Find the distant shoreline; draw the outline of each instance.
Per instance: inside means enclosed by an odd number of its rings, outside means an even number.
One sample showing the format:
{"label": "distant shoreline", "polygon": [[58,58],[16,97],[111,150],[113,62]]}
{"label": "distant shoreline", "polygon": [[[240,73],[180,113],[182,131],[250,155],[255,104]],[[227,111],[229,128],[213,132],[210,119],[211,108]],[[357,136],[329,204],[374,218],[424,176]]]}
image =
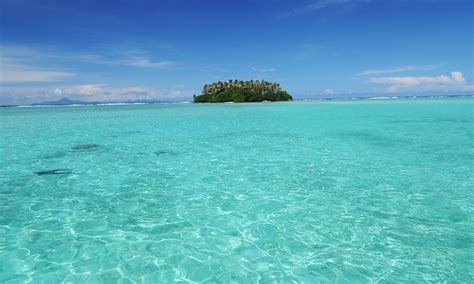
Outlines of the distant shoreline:
{"label": "distant shoreline", "polygon": [[[26,105],[0,105],[0,108],[33,108],[40,107],[38,108],[47,107],[74,107],[97,106],[118,106],[141,105],[178,104],[196,104],[191,101],[178,101],[176,102],[102,102],[92,102],[90,103],[86,102],[82,103],[66,104],[47,104],[38,103]],[[436,95],[428,96],[424,95],[418,96],[393,96],[361,97],[315,98],[294,99],[293,102],[316,101],[342,101],[365,100],[386,100],[409,99],[425,99],[429,98],[433,99],[440,98],[461,98],[474,97],[474,93],[469,95]],[[248,102],[249,104],[262,103],[291,103],[291,101],[279,101],[275,102]],[[230,104],[223,101],[223,103],[211,103],[214,104]],[[241,104],[247,104],[245,103],[238,103]]]}

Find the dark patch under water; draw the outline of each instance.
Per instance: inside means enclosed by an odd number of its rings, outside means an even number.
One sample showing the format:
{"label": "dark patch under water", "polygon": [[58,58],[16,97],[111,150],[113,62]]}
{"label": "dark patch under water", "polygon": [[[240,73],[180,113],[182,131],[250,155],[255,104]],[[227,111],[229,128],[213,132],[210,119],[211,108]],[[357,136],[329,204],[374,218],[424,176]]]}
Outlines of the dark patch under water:
{"label": "dark patch under water", "polygon": [[67,154],[67,152],[63,152],[60,151],[56,152],[55,152],[42,156],[42,158],[47,159],[56,159],[65,157]]}
{"label": "dark patch under water", "polygon": [[[69,151],[56,151],[58,152],[53,152],[42,156],[41,158],[48,159],[58,159],[63,158],[69,154],[71,152]],[[100,147],[100,145],[94,144],[79,144],[69,148],[75,151],[86,150],[91,150]]]}
{"label": "dark patch under water", "polygon": [[394,146],[398,146],[404,143],[405,141],[388,136],[383,135],[375,133],[372,131],[366,131],[360,130],[362,131],[347,131],[338,133],[338,136],[342,138],[351,140],[359,141],[370,144],[376,146],[387,147]]}
{"label": "dark patch under water", "polygon": [[72,147],[73,150],[80,150],[93,149],[99,147],[100,147],[100,145],[94,144],[79,144]]}
{"label": "dark patch under water", "polygon": [[65,169],[52,169],[54,170],[49,170],[39,171],[33,172],[36,174],[40,176],[45,175],[54,175],[67,174],[71,174],[72,172],[71,170]]}
{"label": "dark patch under water", "polygon": [[155,151],[154,153],[159,156],[164,155],[177,155],[177,153],[172,151],[158,150],[160,151]]}

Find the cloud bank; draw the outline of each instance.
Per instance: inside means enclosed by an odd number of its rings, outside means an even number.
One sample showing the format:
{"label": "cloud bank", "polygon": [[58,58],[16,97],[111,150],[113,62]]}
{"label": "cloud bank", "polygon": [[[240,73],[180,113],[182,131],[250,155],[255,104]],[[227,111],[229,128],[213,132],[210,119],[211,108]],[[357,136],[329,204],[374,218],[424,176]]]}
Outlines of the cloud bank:
{"label": "cloud bank", "polygon": [[56,71],[45,69],[35,66],[24,64],[12,62],[4,58],[0,58],[0,83],[10,83],[33,82],[45,82],[58,81],[66,79],[76,75],[73,73],[60,71]]}
{"label": "cloud bank", "polygon": [[334,95],[335,93],[336,92],[332,89],[326,88],[328,89],[325,89],[321,92],[325,95]]}
{"label": "cloud bank", "polygon": [[397,67],[385,69],[366,70],[359,73],[357,75],[363,76],[374,75],[379,75],[384,74],[395,73],[413,71],[426,71],[431,70],[435,68],[435,66],[431,65],[418,66],[414,65],[409,65],[405,66]]}
{"label": "cloud bank", "polygon": [[467,83],[461,72],[456,71],[451,73],[451,76],[444,75],[434,76],[405,76],[383,77],[373,77],[369,78],[369,82],[373,83],[390,85],[386,91],[391,92],[414,91],[463,91],[474,90],[474,86]]}
{"label": "cloud bank", "polygon": [[173,88],[166,90],[160,90],[156,88],[150,88],[138,86],[124,87],[112,87],[105,84],[81,84],[83,85],[66,86],[51,88],[21,87],[4,88],[0,89],[0,104],[27,104],[58,100],[64,98],[68,98],[73,100],[101,102],[121,102],[141,100],[164,101],[180,101],[189,100],[194,92],[183,88]]}

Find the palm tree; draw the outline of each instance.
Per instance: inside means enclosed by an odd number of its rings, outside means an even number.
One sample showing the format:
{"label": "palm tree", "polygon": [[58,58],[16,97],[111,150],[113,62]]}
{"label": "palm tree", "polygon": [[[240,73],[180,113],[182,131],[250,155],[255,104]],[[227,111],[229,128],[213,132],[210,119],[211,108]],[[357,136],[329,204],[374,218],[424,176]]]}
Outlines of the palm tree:
{"label": "palm tree", "polygon": [[263,94],[270,93],[274,93],[282,90],[281,85],[277,83],[269,82],[263,79],[259,80],[252,80],[248,81],[236,80],[231,79],[227,81],[220,81],[204,85],[202,93],[205,94],[211,94],[219,92],[225,90],[237,88],[240,89],[246,89]]}

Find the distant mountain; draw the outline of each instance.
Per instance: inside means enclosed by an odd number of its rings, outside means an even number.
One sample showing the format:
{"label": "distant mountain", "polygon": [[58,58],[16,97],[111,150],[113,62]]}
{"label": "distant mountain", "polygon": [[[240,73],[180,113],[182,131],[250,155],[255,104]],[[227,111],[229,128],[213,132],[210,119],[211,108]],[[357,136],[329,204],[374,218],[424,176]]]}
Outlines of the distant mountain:
{"label": "distant mountain", "polygon": [[54,101],[50,101],[38,103],[34,103],[30,105],[65,105],[84,104],[96,104],[99,102],[92,102],[78,101],[72,100],[68,98],[64,98]]}

